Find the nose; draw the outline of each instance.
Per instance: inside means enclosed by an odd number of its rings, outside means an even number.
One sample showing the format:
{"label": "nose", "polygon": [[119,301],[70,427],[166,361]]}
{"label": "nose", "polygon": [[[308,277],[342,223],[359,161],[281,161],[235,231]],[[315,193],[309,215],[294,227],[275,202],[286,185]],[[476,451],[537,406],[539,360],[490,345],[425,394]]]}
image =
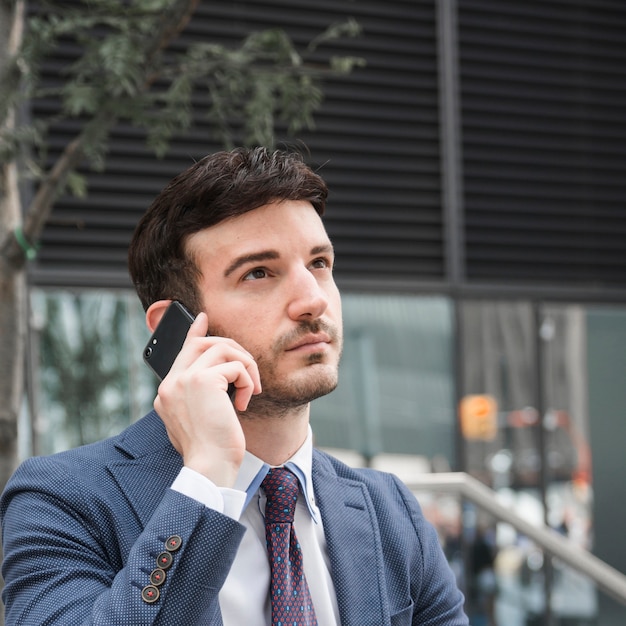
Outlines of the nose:
{"label": "nose", "polygon": [[290,318],[294,320],[309,319],[316,319],[322,316],[328,307],[329,297],[325,289],[318,281],[314,274],[307,268],[303,268],[299,271],[295,272],[291,278],[289,288],[290,296],[288,306],[288,314]]}

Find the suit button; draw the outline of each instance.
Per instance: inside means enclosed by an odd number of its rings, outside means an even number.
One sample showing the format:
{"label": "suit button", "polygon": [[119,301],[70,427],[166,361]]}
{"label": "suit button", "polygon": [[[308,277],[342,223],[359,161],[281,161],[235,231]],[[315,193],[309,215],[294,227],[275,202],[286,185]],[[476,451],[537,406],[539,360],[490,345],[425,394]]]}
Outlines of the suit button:
{"label": "suit button", "polygon": [[150,576],[150,581],[153,585],[158,587],[164,583],[166,578],[166,572],[158,567],[157,569],[153,570]]}
{"label": "suit button", "polygon": [[167,540],[165,544],[166,550],[170,552],[175,552],[181,547],[182,543],[182,538],[177,535],[171,535]]}
{"label": "suit button", "polygon": [[154,603],[159,599],[160,593],[158,588],[152,585],[148,585],[142,589],[141,595],[143,600],[147,603]]}
{"label": "suit button", "polygon": [[157,564],[157,567],[163,570],[167,570],[171,567],[173,560],[173,555],[169,552],[164,552],[158,555],[156,560]]}

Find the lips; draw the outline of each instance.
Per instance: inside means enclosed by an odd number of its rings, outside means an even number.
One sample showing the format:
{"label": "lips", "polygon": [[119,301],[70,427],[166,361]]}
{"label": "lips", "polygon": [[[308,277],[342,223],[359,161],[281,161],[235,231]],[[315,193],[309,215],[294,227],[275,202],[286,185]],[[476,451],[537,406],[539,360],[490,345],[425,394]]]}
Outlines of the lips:
{"label": "lips", "polygon": [[285,351],[291,351],[311,345],[326,344],[331,344],[331,339],[327,334],[323,333],[318,333],[316,334],[309,334],[301,338],[297,341],[289,346]]}

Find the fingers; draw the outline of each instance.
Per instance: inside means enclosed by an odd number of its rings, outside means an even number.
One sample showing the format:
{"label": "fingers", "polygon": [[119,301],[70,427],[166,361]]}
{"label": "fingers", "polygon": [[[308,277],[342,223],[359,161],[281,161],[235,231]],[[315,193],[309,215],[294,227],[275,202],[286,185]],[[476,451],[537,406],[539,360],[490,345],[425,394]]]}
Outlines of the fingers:
{"label": "fingers", "polygon": [[238,410],[245,410],[252,395],[261,393],[261,384],[257,366],[253,356],[239,344],[230,338],[207,336],[208,319],[205,313],[200,313],[190,328],[185,342],[168,375],[164,381],[166,390],[169,382],[181,376],[184,380],[191,380],[196,376],[200,377],[197,383],[207,390],[217,388],[228,391],[229,384],[233,383],[236,389],[235,405]]}
{"label": "fingers", "polygon": [[[261,393],[261,382],[257,365],[252,355],[236,342],[229,338],[206,336],[207,326],[207,316],[201,313],[190,328],[182,348],[167,375],[160,384],[154,406],[164,423],[172,443],[182,456],[185,465],[202,473],[218,484],[230,487],[245,453],[245,439],[236,411],[245,411],[253,394]],[[228,395],[229,384],[234,384],[236,389],[234,403]]]}

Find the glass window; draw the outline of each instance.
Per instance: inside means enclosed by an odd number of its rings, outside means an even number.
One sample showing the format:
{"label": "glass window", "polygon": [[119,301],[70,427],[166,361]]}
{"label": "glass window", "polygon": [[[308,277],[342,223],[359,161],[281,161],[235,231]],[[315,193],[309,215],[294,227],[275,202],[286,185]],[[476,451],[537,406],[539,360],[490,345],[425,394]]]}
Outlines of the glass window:
{"label": "glass window", "polygon": [[461,422],[465,436],[465,469],[493,488],[506,487],[538,487],[540,477],[540,465],[538,431],[536,363],[536,338],[533,309],[529,302],[511,302],[467,301],[460,305],[461,332],[462,378],[460,386],[463,398],[468,404],[461,403]]}
{"label": "glass window", "polygon": [[[343,296],[345,340],[339,387],[332,394],[313,402],[312,421],[317,445],[353,450],[369,458],[381,453],[398,453],[442,459],[447,466],[454,465],[454,435],[455,419],[452,366],[452,316],[450,303],[446,298],[349,294]],[[31,298],[34,335],[31,372],[35,385],[33,453],[44,454],[97,440],[115,433],[151,409],[157,381],[142,361],[142,350],[148,338],[143,311],[135,294],[129,291],[72,291],[34,290]]]}
{"label": "glass window", "polygon": [[[592,547],[592,502],[589,394],[593,389],[589,368],[593,365],[587,355],[590,346],[595,344],[593,329],[596,317],[580,305],[535,304],[521,301],[468,301],[461,304],[462,397],[460,411],[467,470],[497,491],[500,500],[521,516],[538,524],[546,523],[586,550]],[[536,546],[504,524],[494,524],[497,557],[494,562],[500,592],[495,602],[496,612],[508,624],[523,624],[544,617],[548,609],[558,619],[578,626],[596,618],[598,607],[596,589],[590,580],[554,559],[546,558]],[[524,611],[520,621],[512,615],[519,607],[513,601],[514,597],[523,598]],[[465,525],[476,531],[470,518],[465,518]],[[469,594],[470,610],[479,610],[472,603],[473,596]]]}
{"label": "glass window", "polygon": [[148,339],[143,310],[135,294],[128,291],[113,292],[104,290],[82,291],[32,290],[31,297],[32,336],[29,372],[32,378],[32,388],[30,414],[33,414],[32,454],[47,454],[104,438],[118,432],[150,409],[155,391],[155,376],[142,364],[142,349]]}
{"label": "glass window", "polygon": [[[624,496],[624,445],[626,434],[626,307],[608,306],[591,306],[587,308],[585,349],[582,355],[586,362],[589,379],[586,398],[589,409],[589,438],[593,454],[593,493],[589,495],[593,506],[593,552],[621,572],[626,572],[626,545],[623,540],[623,530],[626,525],[626,500]],[[599,605],[598,624],[613,626],[624,624],[625,606],[602,593]]]}
{"label": "glass window", "polygon": [[451,303],[446,298],[391,295],[343,294],[343,307],[345,343],[338,388],[330,395],[315,401],[312,408],[312,424],[318,445],[357,450],[368,460],[381,453],[416,455],[439,460],[449,467],[454,465],[455,418],[453,374],[453,317]]}

